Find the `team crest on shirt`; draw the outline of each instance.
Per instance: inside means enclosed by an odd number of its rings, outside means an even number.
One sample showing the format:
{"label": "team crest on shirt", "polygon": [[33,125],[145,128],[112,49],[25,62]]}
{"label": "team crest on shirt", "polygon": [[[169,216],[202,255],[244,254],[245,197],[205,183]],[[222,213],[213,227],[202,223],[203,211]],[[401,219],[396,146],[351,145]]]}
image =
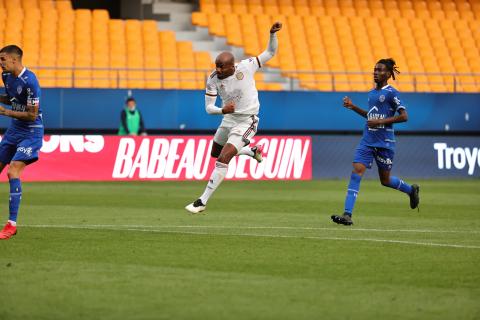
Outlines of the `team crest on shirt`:
{"label": "team crest on shirt", "polygon": [[380,102],[384,102],[385,100],[385,96],[384,95],[380,95],[379,100]]}
{"label": "team crest on shirt", "polygon": [[21,86],[17,86],[17,92],[19,95],[22,91],[22,87]]}
{"label": "team crest on shirt", "polygon": [[244,74],[242,72],[238,72],[236,73],[236,77],[238,80],[242,80],[244,78]]}

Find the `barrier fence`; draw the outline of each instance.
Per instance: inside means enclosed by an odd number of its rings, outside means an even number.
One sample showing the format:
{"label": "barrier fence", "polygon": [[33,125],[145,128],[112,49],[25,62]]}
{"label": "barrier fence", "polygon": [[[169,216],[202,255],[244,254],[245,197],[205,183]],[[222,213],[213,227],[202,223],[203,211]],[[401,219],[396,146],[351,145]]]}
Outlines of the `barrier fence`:
{"label": "barrier fence", "polygon": [[[38,66],[30,68],[36,73],[43,87],[80,88],[118,88],[141,89],[205,89],[205,79],[212,73],[212,69],[164,68],[160,69],[148,68],[102,68],[80,67],[57,67]],[[268,69],[259,71],[257,81],[259,90],[284,90],[289,91],[306,90],[329,91],[365,91],[373,86],[372,72],[308,71],[283,71]],[[480,73],[412,73],[404,72],[399,75],[396,81],[390,81],[399,90],[405,92],[480,92]]]}
{"label": "barrier fence", "polygon": [[[22,179],[26,181],[121,181],[144,180],[160,181],[167,180],[208,180],[214,165],[214,159],[209,156],[212,143],[212,136],[150,136],[144,137],[89,135],[51,135],[45,137],[39,160],[27,168]],[[229,165],[226,179],[243,180],[301,180],[338,178],[345,179],[350,175],[354,150],[361,136],[329,135],[314,135],[312,136],[257,136],[252,143],[263,145],[264,151],[264,161],[259,163],[247,156],[235,157]],[[463,137],[429,136],[402,136],[398,140],[395,156],[393,160],[393,172],[404,179],[425,178],[480,178],[480,140],[479,136]],[[365,178],[377,178],[376,170],[369,170]],[[7,180],[6,175],[2,175],[0,179]]]}

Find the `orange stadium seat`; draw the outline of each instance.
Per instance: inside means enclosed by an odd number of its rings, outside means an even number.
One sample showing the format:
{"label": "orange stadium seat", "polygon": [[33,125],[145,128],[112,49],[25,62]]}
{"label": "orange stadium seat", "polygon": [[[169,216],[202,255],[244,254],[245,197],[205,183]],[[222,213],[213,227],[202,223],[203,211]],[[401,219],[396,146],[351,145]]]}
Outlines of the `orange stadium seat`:
{"label": "orange stadium seat", "polygon": [[[264,31],[273,20],[279,19],[280,15],[287,15],[283,18],[285,29],[279,35],[281,42],[278,58],[280,70],[289,71],[308,68],[336,73],[361,71],[366,73],[365,77],[350,76],[350,81],[337,81],[338,86],[350,87],[356,90],[371,83],[370,74],[373,63],[380,58],[392,56],[402,68],[406,81],[395,81],[406,90],[439,91],[451,91],[450,82],[446,77],[432,74],[441,73],[464,72],[468,66],[476,70],[480,67],[478,46],[480,29],[475,19],[480,12],[480,6],[476,1],[450,0],[441,1],[427,0],[412,1],[408,0],[321,0],[245,0],[249,15],[243,14],[239,18],[242,35],[240,46],[244,47],[247,55],[258,51],[253,38],[258,38],[258,46],[260,52],[266,41]],[[422,77],[409,77],[408,73],[427,73]],[[311,76],[300,76],[301,80],[310,81]],[[446,27],[439,28],[439,24],[446,20]],[[297,17],[303,17],[303,25]],[[337,80],[345,80],[339,74]],[[317,30],[316,35],[308,29]],[[227,37],[230,44],[233,37]],[[395,42],[389,39],[401,39]],[[309,83],[303,87],[312,87]],[[299,77],[292,73],[291,77]]]}
{"label": "orange stadium seat", "polygon": [[[277,57],[268,62],[268,66],[280,69],[281,75],[297,79],[301,87],[316,90],[349,90],[362,91],[371,85],[371,72],[373,65],[378,59],[391,56],[396,60],[403,73],[393,83],[404,91],[420,91],[449,92],[453,91],[480,92],[480,82],[476,73],[480,73],[480,2],[471,0],[239,0],[199,0],[200,11],[192,13],[191,24],[208,28],[210,34],[225,38],[228,44],[243,48],[246,56],[255,56],[264,50],[268,41],[268,30],[273,22],[279,20],[284,23],[284,30],[278,34],[280,45]],[[212,59],[208,52],[196,52],[189,41],[176,41],[174,31],[159,31],[155,20],[111,20],[106,10],[73,9],[71,0],[0,0],[0,16],[4,22],[0,27],[0,41],[5,44],[15,43],[25,50],[25,64],[37,71],[42,87],[144,88],[192,89],[204,87],[205,79],[212,67]],[[282,89],[284,84],[267,82],[259,75],[258,82],[260,88],[266,90]]]}

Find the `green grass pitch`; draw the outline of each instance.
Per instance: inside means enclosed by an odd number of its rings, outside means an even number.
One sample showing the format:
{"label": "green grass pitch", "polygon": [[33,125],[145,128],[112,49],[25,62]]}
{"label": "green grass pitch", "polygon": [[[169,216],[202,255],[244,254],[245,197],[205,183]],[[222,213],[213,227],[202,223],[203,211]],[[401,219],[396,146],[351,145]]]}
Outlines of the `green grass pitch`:
{"label": "green grass pitch", "polygon": [[[210,201],[206,215],[188,216],[183,207],[203,191],[205,182],[123,183],[25,183],[19,219],[19,234],[10,240],[0,242],[0,319],[347,319],[480,319],[480,180],[420,181],[421,199],[420,213],[409,208],[407,195],[382,187],[378,181],[363,181],[355,210],[353,227],[336,226],[330,220],[331,213],[341,213],[347,181],[269,182],[225,182]],[[7,217],[8,186],[3,184],[0,193],[3,208],[2,223]]]}

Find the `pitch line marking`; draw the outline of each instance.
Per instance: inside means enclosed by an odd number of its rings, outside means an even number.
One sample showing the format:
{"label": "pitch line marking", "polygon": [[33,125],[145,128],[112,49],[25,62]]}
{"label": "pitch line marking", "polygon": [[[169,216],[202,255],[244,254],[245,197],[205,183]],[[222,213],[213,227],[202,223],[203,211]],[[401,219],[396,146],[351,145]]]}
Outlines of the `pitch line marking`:
{"label": "pitch line marking", "polygon": [[282,230],[304,230],[335,231],[358,232],[394,232],[417,233],[439,233],[480,234],[480,231],[474,230],[442,230],[420,229],[384,229],[368,228],[342,227],[338,228],[320,227],[299,227],[277,226],[235,226],[213,225],[158,225],[154,226],[150,225],[119,225],[97,224],[93,224],[89,225],[24,225],[27,227],[60,227],[64,226],[67,228],[71,226],[75,226],[97,228],[142,228],[146,229],[159,228],[166,229],[170,228],[201,229],[248,229],[253,230],[257,229]]}
{"label": "pitch line marking", "polygon": [[95,230],[122,231],[135,231],[140,232],[180,234],[199,235],[206,235],[213,236],[217,235],[222,236],[231,236],[254,237],[277,238],[309,239],[316,240],[327,240],[350,241],[377,242],[388,243],[414,245],[423,246],[459,248],[474,249],[480,249],[480,246],[466,245],[423,242],[384,239],[364,238],[331,237],[302,236],[282,235],[249,234],[247,233],[213,233],[203,232],[181,231],[157,230],[153,229],[127,228],[109,227],[106,225],[89,226],[87,225],[83,226],[79,225],[25,225],[25,227],[38,228],[80,229]]}

